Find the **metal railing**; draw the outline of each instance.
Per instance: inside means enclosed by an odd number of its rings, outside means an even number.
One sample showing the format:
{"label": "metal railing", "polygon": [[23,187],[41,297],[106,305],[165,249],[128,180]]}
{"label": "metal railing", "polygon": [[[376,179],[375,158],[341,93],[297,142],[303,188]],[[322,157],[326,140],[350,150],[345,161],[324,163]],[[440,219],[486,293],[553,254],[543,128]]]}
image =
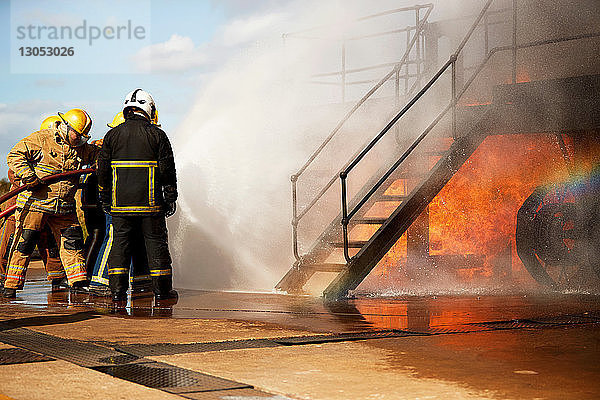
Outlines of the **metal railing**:
{"label": "metal railing", "polygon": [[[414,83],[407,93],[411,93],[420,82],[420,72],[419,61],[421,49],[418,50],[417,67],[418,74],[410,74],[408,66],[410,55],[416,45],[423,42],[420,38],[423,34],[426,23],[433,9],[433,4],[426,4],[387,11],[383,13],[376,14],[361,18],[360,21],[394,13],[408,11],[416,11],[416,25],[398,31],[407,31],[407,47],[400,61],[396,63],[378,65],[348,70],[345,67],[345,51],[342,51],[342,71],[319,75],[324,76],[341,75],[343,88],[347,83],[346,78],[348,74],[392,66],[394,67],[382,78],[349,110],[324,141],[311,155],[304,165],[296,173],[291,176],[293,212],[292,222],[293,238],[293,250],[296,261],[300,262],[301,258],[298,247],[298,225],[300,221],[318,202],[337,180],[339,172],[333,176],[312,200],[299,212],[298,207],[297,193],[298,187],[298,180],[307,169],[337,134],[355,112],[362,106],[386,83],[395,78],[395,91],[398,104],[400,80],[405,78],[405,89],[410,78],[414,75],[418,75]],[[355,40],[374,36],[366,35],[345,40]],[[421,19],[419,11],[423,9],[427,9]],[[406,73],[401,76],[401,70],[406,65]],[[397,31],[388,31],[374,35],[392,33]],[[410,39],[410,33],[414,29],[414,35]],[[307,31],[287,35],[297,35]],[[358,151],[351,158],[357,157]],[[345,164],[342,169],[346,168],[348,164]]]}
{"label": "metal railing", "polygon": [[[465,84],[459,93],[457,93],[456,64],[465,46],[475,30],[487,14],[490,7],[495,0],[488,0],[456,51],[432,78],[361,152],[355,157],[339,175],[341,183],[341,205],[344,257],[348,263],[353,259],[349,254],[348,226],[351,219],[392,174],[411,154],[448,112],[452,110],[452,136],[456,139],[456,106],[458,101],[464,94],[489,61],[494,54],[503,51],[512,51],[511,70],[511,79],[513,84],[517,82],[517,51],[521,49],[557,43],[594,37],[600,37],[600,33],[581,34],[556,39],[542,40],[517,45],[517,0],[512,0],[512,44],[508,46],[500,46],[489,49],[487,25],[488,21],[485,17],[485,58],[475,69],[475,71]],[[392,166],[354,207],[350,212],[348,212],[347,191],[347,179],[349,174],[391,128],[401,119],[451,66],[452,70],[451,102],[416,139]]]}
{"label": "metal railing", "polygon": [[[313,74],[311,78],[339,77],[339,82],[312,80],[308,83],[321,85],[340,86],[342,104],[347,101],[346,92],[348,86],[371,84],[378,82],[373,79],[349,81],[350,75],[364,72],[397,66],[398,62],[391,62],[348,69],[347,64],[348,60],[347,47],[350,43],[386,36],[406,33],[406,48],[416,52],[415,60],[405,60],[404,64],[406,67],[404,72],[398,70],[396,78],[396,91],[399,93],[400,81],[404,79],[405,92],[408,93],[409,87],[409,81],[413,78],[420,79],[424,62],[424,48],[423,31],[420,27],[422,21],[426,21],[433,8],[433,4],[423,4],[389,10],[355,19],[352,23],[356,23],[375,19],[394,14],[409,12],[414,12],[415,25],[407,26],[403,28],[389,30],[368,34],[340,38],[341,46],[340,71]],[[311,39],[324,39],[319,36],[308,36],[307,33],[316,31],[326,27],[322,26],[306,30],[283,34],[284,41],[290,38]],[[415,65],[416,73],[410,73],[408,65]],[[416,37],[415,43],[411,44],[412,37]],[[416,31],[415,35],[411,36],[412,31]],[[422,18],[423,9],[426,15]]]}

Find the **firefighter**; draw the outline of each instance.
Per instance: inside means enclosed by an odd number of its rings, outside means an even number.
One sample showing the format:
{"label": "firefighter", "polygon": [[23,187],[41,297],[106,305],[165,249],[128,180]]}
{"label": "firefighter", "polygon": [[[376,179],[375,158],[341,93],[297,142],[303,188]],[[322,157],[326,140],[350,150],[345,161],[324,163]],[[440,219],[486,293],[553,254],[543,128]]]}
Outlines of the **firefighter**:
{"label": "firefighter", "polygon": [[[51,230],[47,223],[40,234],[40,238],[38,244],[38,249],[47,273],[47,279],[51,281],[52,292],[68,288],[65,271],[60,260],[59,251],[58,247]],[[59,125],[61,121],[60,117],[56,116],[50,116],[45,118],[41,125],[40,130],[47,129],[56,129]]]}
{"label": "firefighter", "polygon": [[[110,215],[103,213],[104,227],[102,231],[104,239],[97,251],[94,262],[90,281],[90,293],[101,297],[110,296],[108,268],[108,256],[112,247],[113,239],[112,219]],[[145,246],[143,237],[139,231],[135,231],[132,249],[131,272],[130,281],[132,294],[148,292],[152,287]],[[112,122],[106,125],[110,128],[113,128],[125,122],[122,112],[118,112],[115,116]],[[87,182],[86,190],[83,195],[97,188],[93,188],[93,177],[90,176],[91,182]],[[93,195],[89,194],[86,202],[91,203]],[[153,124],[158,125],[156,120]]]}
{"label": "firefighter", "polygon": [[[39,253],[47,273],[47,278],[52,282],[52,291],[60,290],[67,287],[66,276],[64,270],[60,261],[58,248],[48,224],[43,228],[38,244]],[[0,279],[3,285],[6,274],[6,269],[11,251],[11,246],[14,240],[15,224],[15,217],[13,213],[6,219],[0,232]],[[61,119],[57,116],[51,116],[44,119],[39,129],[56,129]],[[10,190],[18,188],[20,184],[13,171],[8,169],[8,177],[11,184]],[[2,206],[3,210],[16,204],[16,198],[13,197],[5,202]]]}
{"label": "firefighter", "polygon": [[168,138],[164,131],[150,122],[156,117],[156,107],[152,96],[139,88],[126,95],[123,110],[125,122],[112,129],[105,135],[102,148],[98,160],[98,179],[100,195],[103,206],[112,216],[113,236],[112,248],[108,257],[109,271],[109,283],[113,301],[118,302],[126,300],[128,285],[129,270],[135,231],[141,232],[144,238],[152,283],[152,287],[156,300],[176,299],[178,293],[172,289],[172,270],[165,217],[172,216],[176,208],[175,202],[177,197],[176,172],[172,149]]}
{"label": "firefighter", "polygon": [[7,298],[14,298],[17,290],[22,289],[30,258],[44,225],[48,223],[59,246],[60,257],[71,289],[75,291],[87,288],[83,236],[75,211],[75,194],[77,187],[78,178],[71,178],[49,184],[44,183],[43,177],[66,171],[82,169],[86,165],[91,165],[96,158],[100,148],[87,143],[92,122],[86,111],[79,109],[72,109],[65,113],[57,113],[61,120],[56,128],[46,129],[35,132],[18,142],[7,156],[8,166],[28,189],[17,196],[15,244],[9,262],[3,295]]}

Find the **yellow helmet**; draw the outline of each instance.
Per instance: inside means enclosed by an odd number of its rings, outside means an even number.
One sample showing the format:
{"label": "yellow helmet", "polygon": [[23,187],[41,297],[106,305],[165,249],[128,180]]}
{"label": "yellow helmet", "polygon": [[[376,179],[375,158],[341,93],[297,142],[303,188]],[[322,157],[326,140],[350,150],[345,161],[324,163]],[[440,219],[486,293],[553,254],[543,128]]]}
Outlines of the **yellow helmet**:
{"label": "yellow helmet", "polygon": [[75,108],[70,110],[65,113],[58,112],[58,116],[61,118],[62,122],[70,127],[83,136],[87,136],[91,128],[92,122],[90,117],[88,113],[84,110]]}
{"label": "yellow helmet", "polygon": [[55,129],[57,126],[57,122],[61,121],[60,117],[56,116],[50,116],[46,118],[45,118],[41,125],[40,130],[47,129]]}
{"label": "yellow helmet", "polygon": [[108,127],[113,128],[125,122],[124,115],[123,117],[123,112],[118,112],[111,123],[107,124]]}

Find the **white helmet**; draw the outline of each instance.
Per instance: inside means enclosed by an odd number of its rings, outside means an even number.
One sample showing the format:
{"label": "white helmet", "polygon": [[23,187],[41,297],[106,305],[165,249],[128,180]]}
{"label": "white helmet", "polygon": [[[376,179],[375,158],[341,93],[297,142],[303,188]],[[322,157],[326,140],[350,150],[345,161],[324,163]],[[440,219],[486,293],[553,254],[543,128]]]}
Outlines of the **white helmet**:
{"label": "white helmet", "polygon": [[156,113],[156,109],[154,101],[151,95],[147,92],[141,89],[136,89],[126,95],[124,102],[123,110],[123,114],[127,116],[127,110],[133,107],[139,108],[147,115],[148,119],[152,121],[155,117]]}

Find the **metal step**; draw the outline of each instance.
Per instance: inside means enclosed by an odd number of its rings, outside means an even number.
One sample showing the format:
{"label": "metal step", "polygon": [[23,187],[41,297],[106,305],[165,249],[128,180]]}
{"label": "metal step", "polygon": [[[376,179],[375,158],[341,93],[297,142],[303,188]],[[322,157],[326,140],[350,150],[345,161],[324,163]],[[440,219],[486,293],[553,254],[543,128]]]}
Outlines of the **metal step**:
{"label": "metal step", "polygon": [[448,149],[441,150],[431,149],[433,150],[427,150],[419,153],[427,156],[441,156],[445,154],[448,150]]}
{"label": "metal step", "polygon": [[[348,247],[351,248],[361,248],[368,242],[366,241],[351,241],[348,243]],[[336,248],[343,248],[344,246],[343,242],[334,242],[330,244]]]}
{"label": "metal step", "polygon": [[[429,203],[454,175],[477,148],[487,134],[465,136],[455,141],[445,156],[436,165],[416,189],[412,191],[408,199],[399,206],[377,232],[371,237],[367,243],[362,242],[361,248],[349,264],[347,269],[341,273],[337,277],[324,291],[324,297],[328,299],[339,299],[345,296],[349,290],[355,289],[421,213]],[[488,119],[484,119],[477,124],[475,132],[488,132]]]}
{"label": "metal step", "polygon": [[351,220],[351,223],[358,225],[362,224],[371,225],[380,225],[384,223],[387,219],[385,218],[359,218]]}
{"label": "metal step", "polygon": [[379,198],[378,201],[402,201],[406,200],[408,196],[404,195],[385,195],[385,194]]}
{"label": "metal step", "polygon": [[322,263],[320,264],[312,264],[304,265],[303,267],[307,269],[310,269],[314,272],[333,272],[338,273],[346,269],[347,265],[346,264],[334,263]]}

